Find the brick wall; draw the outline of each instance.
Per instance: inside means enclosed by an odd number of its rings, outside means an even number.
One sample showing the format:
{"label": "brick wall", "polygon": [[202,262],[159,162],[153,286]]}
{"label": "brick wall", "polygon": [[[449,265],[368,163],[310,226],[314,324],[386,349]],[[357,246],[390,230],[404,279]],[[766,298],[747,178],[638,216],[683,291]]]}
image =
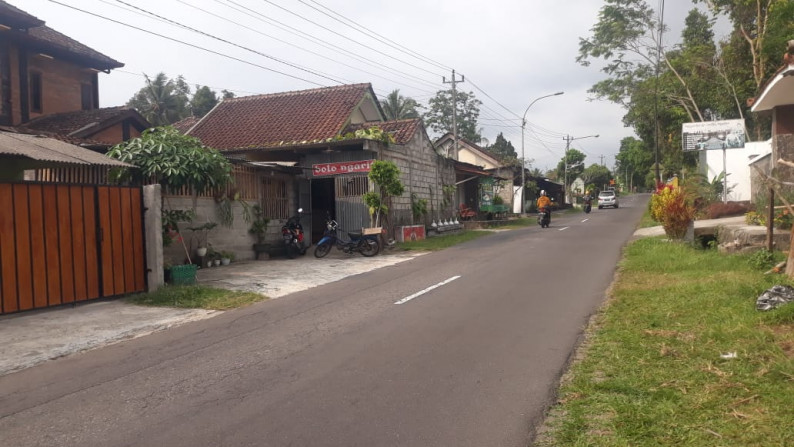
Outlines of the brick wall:
{"label": "brick wall", "polygon": [[42,76],[42,113],[34,113],[31,109],[30,118],[32,119],[39,116],[78,110],[82,110],[81,88],[82,84],[93,84],[94,72],[61,60],[44,58],[35,54],[30,54],[28,61],[29,72],[40,72]]}

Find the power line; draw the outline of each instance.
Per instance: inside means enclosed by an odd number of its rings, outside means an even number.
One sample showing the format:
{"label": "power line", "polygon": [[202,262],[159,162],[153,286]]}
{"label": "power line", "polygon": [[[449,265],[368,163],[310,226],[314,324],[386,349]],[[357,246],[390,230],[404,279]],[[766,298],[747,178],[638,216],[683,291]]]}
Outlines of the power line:
{"label": "power line", "polygon": [[114,0],[117,2],[142,12],[143,13],[164,21],[168,23],[190,31],[219,41],[258,55],[267,58],[294,68],[314,75],[340,84],[351,83],[351,81],[343,79],[342,80],[336,79],[324,73],[308,69],[297,64],[283,60],[251,48],[244,46],[191,27],[159,15],[147,10],[130,4],[122,0]]}
{"label": "power line", "polygon": [[435,73],[390,55],[383,53],[376,49],[335,31],[288,9],[281,6],[269,0],[261,0],[299,18],[315,25],[329,32],[359,45],[365,48],[376,52],[394,60],[430,74],[436,76],[442,76]]}
{"label": "power line", "polygon": [[[448,71],[452,69],[443,65],[412,50],[358,23],[353,21],[333,10],[313,0],[309,0],[319,7],[345,20],[345,21],[337,19],[313,6],[309,5],[304,0],[297,0],[305,5],[359,32],[399,51],[442,69]],[[367,30],[367,34],[360,30]],[[356,26],[349,24],[354,22]]]}
{"label": "power line", "polygon": [[[274,19],[270,18],[259,12],[232,0],[225,0],[225,4],[219,0],[213,0],[227,8],[234,10],[262,22],[269,24],[329,49],[361,62],[379,69],[384,68],[357,56],[353,53],[343,48],[328,42],[326,42],[308,33]],[[389,70],[422,83],[431,87],[436,88],[438,84],[431,82],[392,67]]]}
{"label": "power line", "polygon": [[73,10],[99,18],[127,27],[149,34],[175,42],[203,51],[220,56],[282,75],[311,84],[321,87],[327,87],[325,85],[296,76],[274,69],[267,67],[242,59],[202,47],[198,45],[187,42],[158,33],[125,23],[88,11],[69,5],[60,2],[56,0],[48,0],[48,1]]}

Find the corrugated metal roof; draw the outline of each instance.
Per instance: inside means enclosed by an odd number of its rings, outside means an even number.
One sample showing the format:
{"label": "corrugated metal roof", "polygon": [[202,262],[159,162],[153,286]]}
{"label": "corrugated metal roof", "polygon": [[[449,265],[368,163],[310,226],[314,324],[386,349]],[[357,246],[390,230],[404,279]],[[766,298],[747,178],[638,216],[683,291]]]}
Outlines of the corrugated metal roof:
{"label": "corrugated metal roof", "polygon": [[40,161],[85,165],[93,165],[127,167],[134,167],[131,165],[111,158],[99,153],[52,138],[41,136],[0,132],[0,155],[8,155],[21,156]]}

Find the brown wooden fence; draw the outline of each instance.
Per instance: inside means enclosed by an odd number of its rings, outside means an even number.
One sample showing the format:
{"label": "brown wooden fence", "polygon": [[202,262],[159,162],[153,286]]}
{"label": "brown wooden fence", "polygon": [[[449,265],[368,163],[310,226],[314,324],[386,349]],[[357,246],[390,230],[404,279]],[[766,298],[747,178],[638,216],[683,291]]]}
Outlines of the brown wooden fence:
{"label": "brown wooden fence", "polygon": [[142,291],[146,288],[142,195],[141,188],[107,186],[25,183],[0,183],[0,314],[4,314]]}

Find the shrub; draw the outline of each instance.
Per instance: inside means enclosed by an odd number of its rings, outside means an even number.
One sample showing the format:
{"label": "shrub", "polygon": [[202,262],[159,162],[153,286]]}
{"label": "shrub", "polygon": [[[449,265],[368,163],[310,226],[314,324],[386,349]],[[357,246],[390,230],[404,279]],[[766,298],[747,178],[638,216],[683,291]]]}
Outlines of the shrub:
{"label": "shrub", "polygon": [[[778,229],[791,229],[794,222],[791,213],[789,213],[788,209],[776,209],[773,226]],[[767,225],[766,214],[753,211],[745,213],[745,222],[749,225],[758,225],[765,226]]]}
{"label": "shrub", "polygon": [[661,223],[668,237],[675,239],[682,239],[685,235],[689,225],[694,220],[695,210],[690,197],[689,198],[683,188],[677,188],[667,185],[655,191],[651,201],[651,215],[654,220]]}

